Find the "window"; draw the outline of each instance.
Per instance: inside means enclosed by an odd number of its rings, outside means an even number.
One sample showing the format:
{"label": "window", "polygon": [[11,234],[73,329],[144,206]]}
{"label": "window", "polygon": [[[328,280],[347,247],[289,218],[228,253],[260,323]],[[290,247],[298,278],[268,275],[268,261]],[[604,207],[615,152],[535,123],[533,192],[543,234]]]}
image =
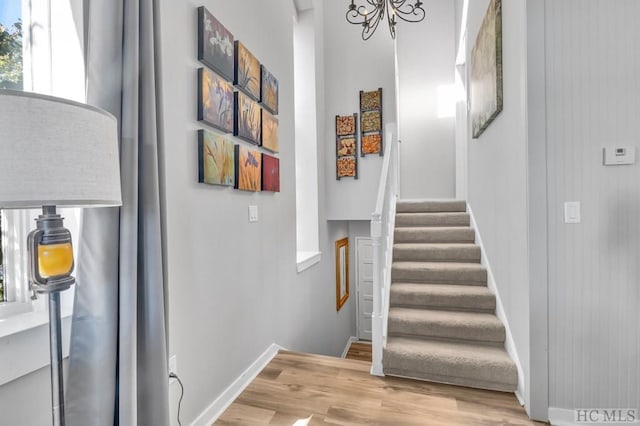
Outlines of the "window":
{"label": "window", "polygon": [[2,236],[2,213],[0,210],[0,303],[5,302],[5,290],[4,277],[3,254],[2,256],[3,250],[2,246],[3,241]]}
{"label": "window", "polygon": [[4,89],[23,90],[23,55],[21,5],[21,1],[14,0],[3,2],[0,6],[0,88]]}
{"label": "window", "polygon": [[320,261],[319,242],[318,185],[318,115],[322,115],[323,111],[317,109],[316,54],[316,37],[314,21],[315,17],[313,10],[306,10],[299,13],[297,21],[294,25],[294,79],[295,101],[295,129],[296,203],[297,253],[298,273]]}
{"label": "window", "polygon": [[[23,90],[23,56],[21,2],[14,0],[5,2],[0,5],[0,89]],[[10,292],[7,288],[5,269],[4,253],[6,253],[6,249],[5,244],[8,242],[4,232],[8,229],[6,223],[6,215],[0,210],[0,303],[8,301]]]}
{"label": "window", "polygon": [[[52,95],[82,102],[86,100],[85,95],[84,57],[81,44],[83,23],[75,21],[74,17],[82,17],[81,2],[70,0],[57,0],[53,3],[49,0],[5,0],[0,3],[0,89],[23,90]],[[34,220],[41,210],[0,210],[0,319],[27,312],[45,310],[46,306],[41,296],[34,302],[28,285],[26,236],[34,227]],[[80,209],[59,209],[59,214],[65,218],[65,225],[71,232],[75,244],[78,240]],[[68,291],[62,295],[63,309],[71,307],[74,292]],[[29,6],[22,8],[23,2]]]}

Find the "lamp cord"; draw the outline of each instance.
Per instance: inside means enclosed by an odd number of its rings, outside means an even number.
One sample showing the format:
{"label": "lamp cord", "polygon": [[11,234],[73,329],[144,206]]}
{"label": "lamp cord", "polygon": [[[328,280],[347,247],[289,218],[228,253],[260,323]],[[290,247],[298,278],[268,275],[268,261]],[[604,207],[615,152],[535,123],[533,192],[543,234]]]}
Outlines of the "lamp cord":
{"label": "lamp cord", "polygon": [[179,426],[182,426],[180,419],[181,404],[183,399],[184,393],[184,387],[180,379],[175,373],[171,372],[170,374],[169,372],[169,377],[177,380],[181,388],[181,393],[178,404],[177,419]]}

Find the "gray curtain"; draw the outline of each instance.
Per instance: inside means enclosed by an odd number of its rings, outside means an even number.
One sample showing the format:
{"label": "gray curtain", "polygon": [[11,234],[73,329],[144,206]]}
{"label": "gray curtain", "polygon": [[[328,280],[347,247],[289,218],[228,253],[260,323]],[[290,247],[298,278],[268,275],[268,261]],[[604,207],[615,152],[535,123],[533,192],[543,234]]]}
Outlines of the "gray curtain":
{"label": "gray curtain", "polygon": [[72,325],[70,359],[66,387],[66,412],[68,426],[169,425],[168,402],[167,352],[161,225],[158,129],[159,93],[155,84],[159,80],[156,65],[157,4],[155,0],[83,0],[84,42],[87,76],[87,103],[109,110],[118,118],[120,127],[120,145],[123,206],[119,208],[85,210],[78,244],[77,283]]}

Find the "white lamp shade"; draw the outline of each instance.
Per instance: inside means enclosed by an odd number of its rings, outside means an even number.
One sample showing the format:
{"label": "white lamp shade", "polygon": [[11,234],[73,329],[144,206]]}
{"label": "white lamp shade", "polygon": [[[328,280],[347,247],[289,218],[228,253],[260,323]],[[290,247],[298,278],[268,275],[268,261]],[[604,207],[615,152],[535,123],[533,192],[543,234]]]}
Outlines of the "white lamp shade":
{"label": "white lamp shade", "polygon": [[97,108],[59,98],[24,92],[0,90],[0,208],[34,208],[46,205],[57,206],[117,206],[122,204],[121,199],[117,121],[111,114]]}

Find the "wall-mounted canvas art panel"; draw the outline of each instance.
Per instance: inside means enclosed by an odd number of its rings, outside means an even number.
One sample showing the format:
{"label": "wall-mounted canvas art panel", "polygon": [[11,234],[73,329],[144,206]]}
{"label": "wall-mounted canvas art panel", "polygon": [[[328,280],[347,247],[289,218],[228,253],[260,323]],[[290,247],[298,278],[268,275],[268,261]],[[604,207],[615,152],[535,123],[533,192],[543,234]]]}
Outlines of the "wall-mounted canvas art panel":
{"label": "wall-mounted canvas art panel", "polygon": [[360,147],[361,156],[365,157],[366,155],[373,154],[383,155],[382,137],[383,109],[382,87],[374,91],[360,91],[360,109],[361,117],[360,130],[361,134]]}
{"label": "wall-mounted canvas art panel", "polygon": [[266,110],[262,109],[262,144],[263,148],[273,152],[279,152],[279,140],[278,136],[279,120]]}
{"label": "wall-mounted canvas art panel", "polygon": [[337,158],[337,179],[339,180],[344,177],[352,177],[357,179],[357,156],[345,156]]}
{"label": "wall-mounted canvas art panel", "polygon": [[362,137],[361,146],[361,151],[362,156],[369,154],[380,154],[382,149],[382,139],[380,134],[370,134]]}
{"label": "wall-mounted canvas art panel", "polygon": [[235,186],[235,159],[234,144],[224,136],[214,133],[210,131],[201,129],[198,133],[199,182],[214,185]]}
{"label": "wall-mounted canvas art panel", "polygon": [[203,6],[198,8],[198,59],[206,65],[217,72],[228,81],[232,81],[234,77],[234,37],[228,29],[223,25]]}
{"label": "wall-mounted canvas art panel", "polygon": [[279,160],[278,158],[262,153],[262,190],[265,191],[276,192],[280,192],[280,173]]}
{"label": "wall-mounted canvas art panel", "polygon": [[260,94],[261,74],[260,64],[256,57],[249,51],[243,43],[236,41],[235,44],[235,74],[234,83],[237,87],[258,102],[260,99]]}
{"label": "wall-mounted canvas art panel", "polygon": [[382,88],[377,89],[379,90],[373,91],[360,91],[360,105],[361,111],[382,110]]}
{"label": "wall-mounted canvas art panel", "polygon": [[503,108],[502,44],[502,23],[501,0],[492,0],[487,10],[471,53],[471,117],[473,138],[478,138],[499,114]]}
{"label": "wall-mounted canvas art panel", "polygon": [[369,132],[381,132],[381,113],[378,111],[369,111],[362,113],[361,131],[364,133]]}
{"label": "wall-mounted canvas art panel", "polygon": [[251,149],[243,145],[235,145],[236,169],[236,184],[235,188],[240,190],[257,192],[261,190],[262,166],[262,159],[261,154],[259,151]]}
{"label": "wall-mounted canvas art panel", "polygon": [[202,121],[222,131],[231,133],[234,128],[234,97],[233,86],[217,74],[207,68],[200,68],[198,71],[198,120]]}
{"label": "wall-mounted canvas art panel", "polygon": [[336,136],[354,135],[356,132],[356,114],[352,115],[346,116],[336,116]]}
{"label": "wall-mounted canvas art panel", "polygon": [[355,136],[347,136],[343,137],[337,137],[337,157],[350,156],[355,156],[357,149],[356,145],[356,140]]}
{"label": "wall-mounted canvas art panel", "polygon": [[336,148],[336,177],[338,181],[343,177],[352,177],[357,179],[357,138],[356,134],[357,124],[357,114],[353,114],[348,116],[335,116]]}
{"label": "wall-mounted canvas art panel", "polygon": [[278,114],[279,100],[279,85],[278,81],[272,73],[263,65],[261,67],[261,102],[264,108],[271,112],[272,114],[276,115]]}
{"label": "wall-mounted canvas art panel", "polygon": [[258,145],[261,141],[261,132],[262,128],[261,123],[261,109],[259,104],[241,92],[235,92],[235,120],[234,135],[251,143]]}

